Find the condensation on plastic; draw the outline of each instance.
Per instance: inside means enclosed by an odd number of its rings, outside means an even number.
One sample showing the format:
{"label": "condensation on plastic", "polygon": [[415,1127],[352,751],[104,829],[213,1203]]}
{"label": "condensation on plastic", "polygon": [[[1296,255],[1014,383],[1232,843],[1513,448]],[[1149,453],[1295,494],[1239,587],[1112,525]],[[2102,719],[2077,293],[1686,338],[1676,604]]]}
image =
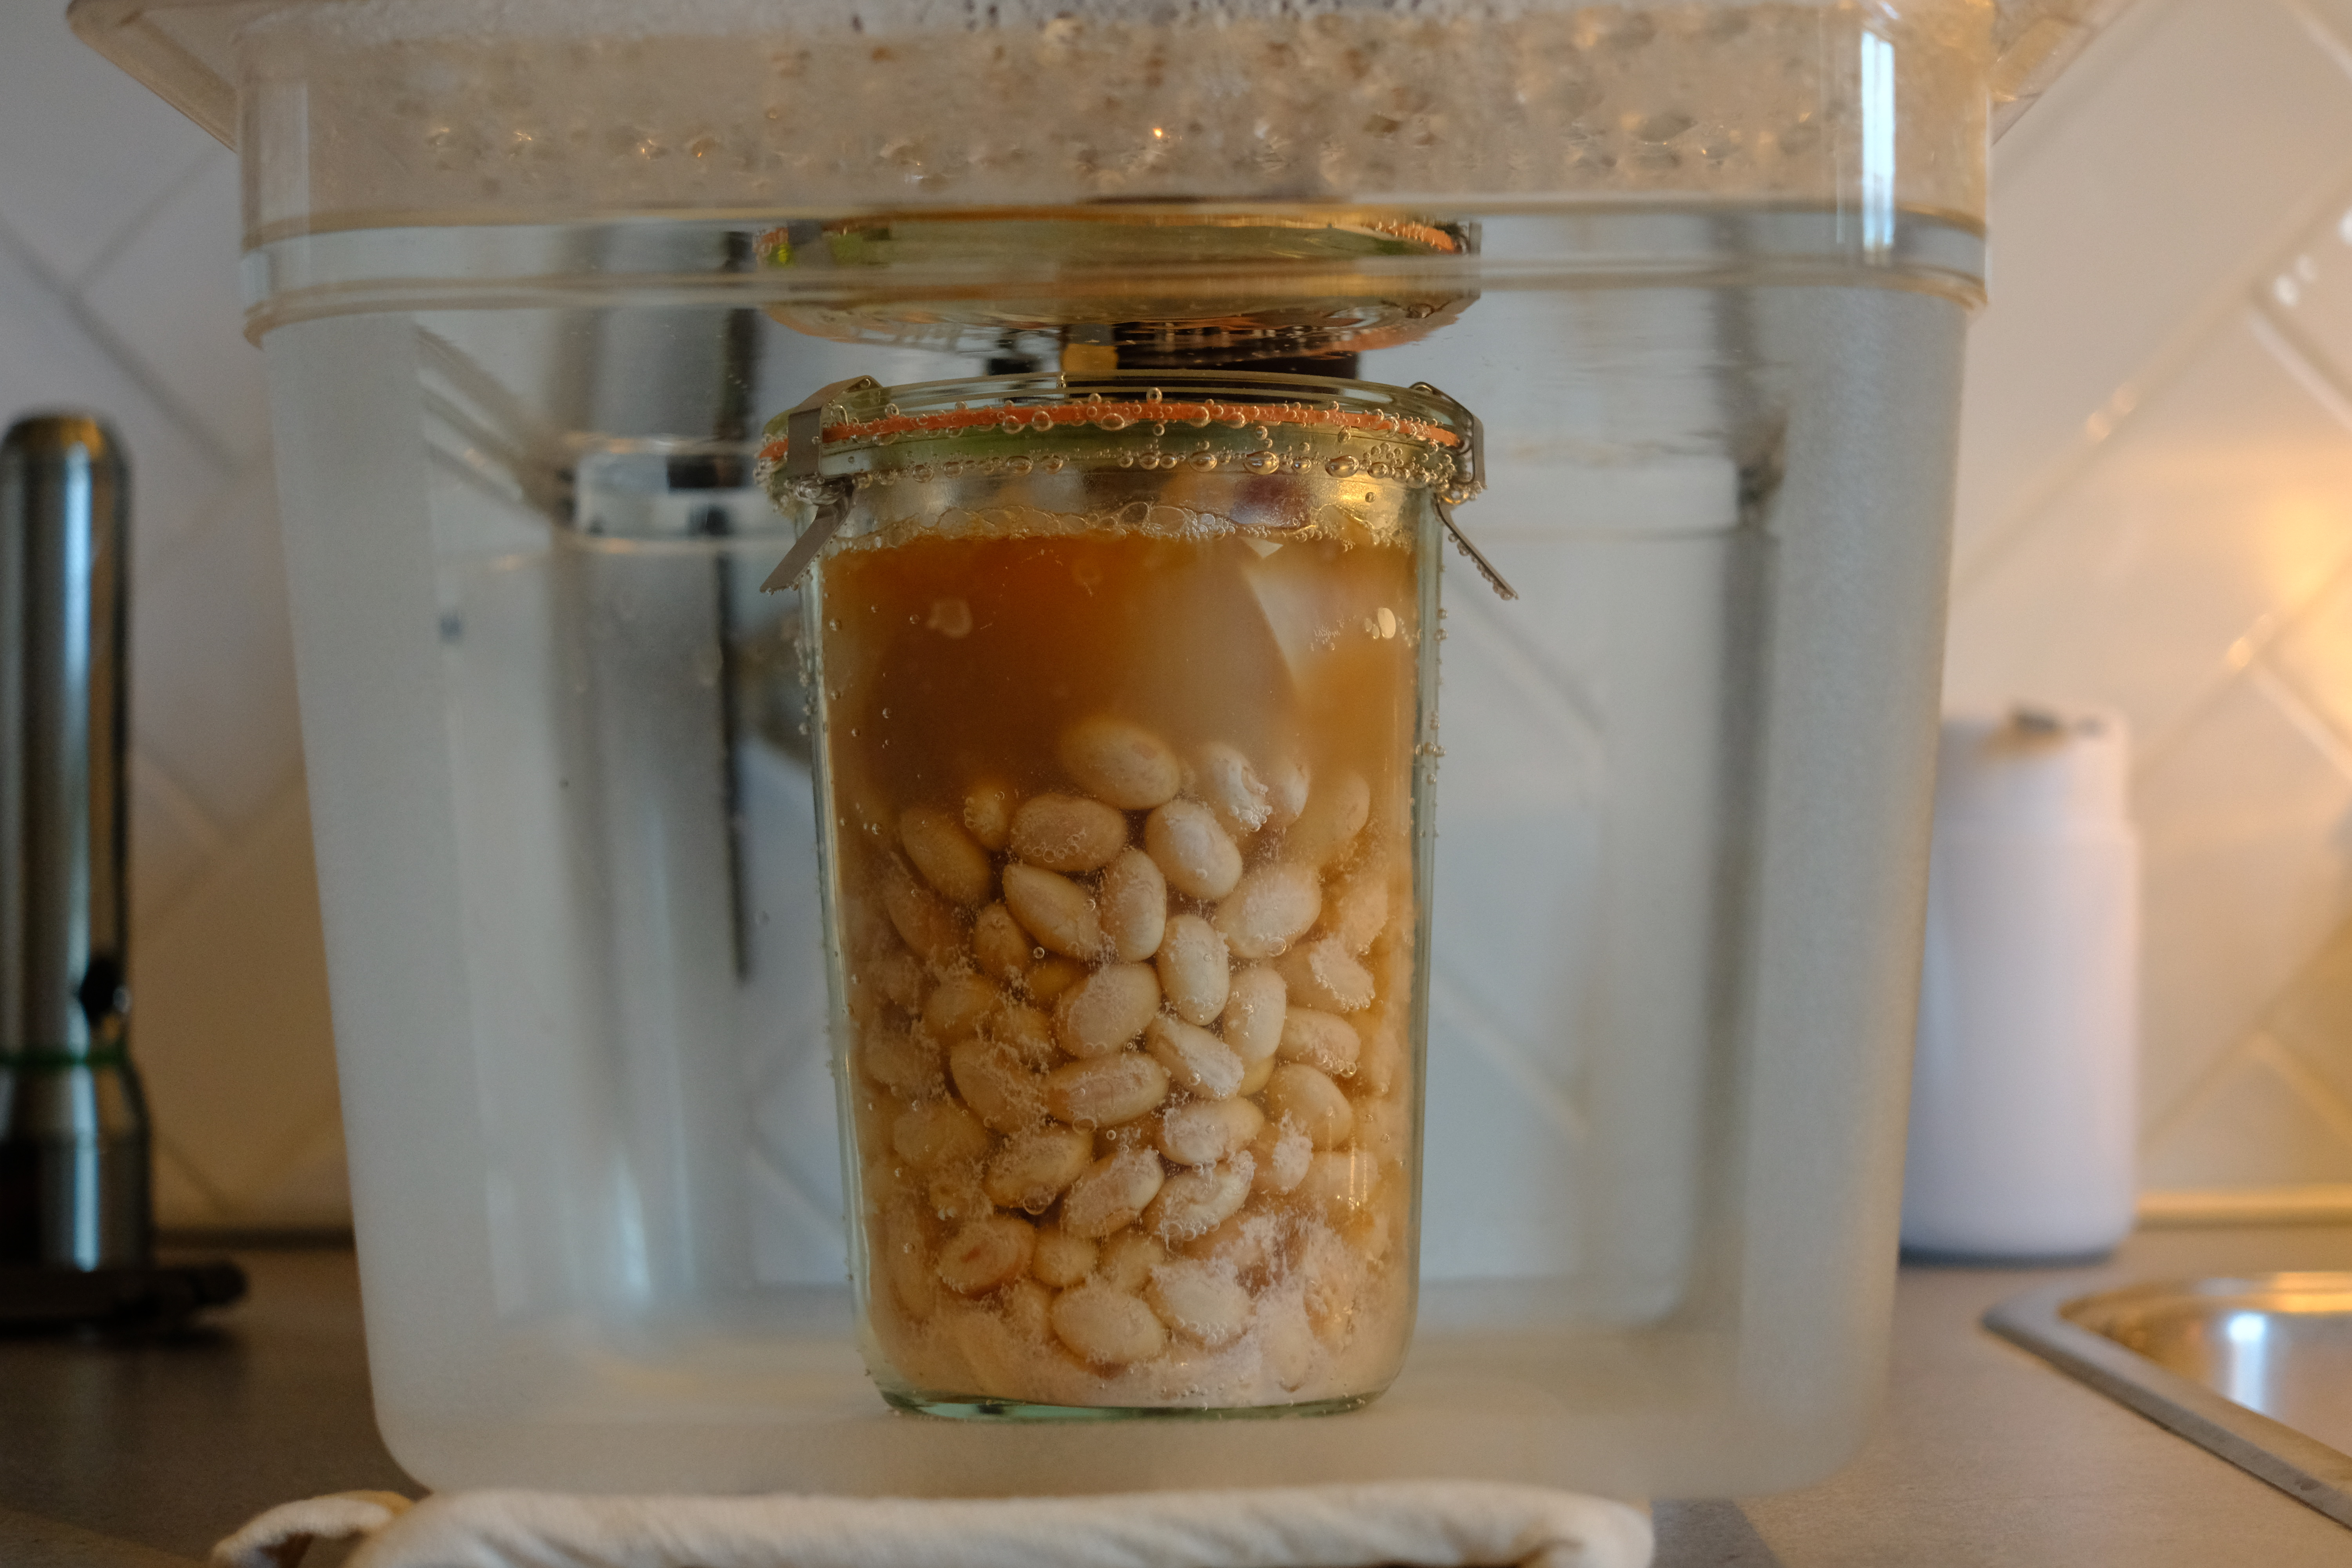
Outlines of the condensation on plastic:
{"label": "condensation on plastic", "polygon": [[[76,0],[68,14],[80,35],[245,155],[249,239],[348,226],[573,221],[593,214],[1048,205],[1112,199],[1382,203],[1430,209],[1633,198],[1834,202],[1872,179],[1894,179],[1896,205],[1967,222],[1981,220],[1983,136],[2013,121],[2126,0],[1793,0],[1746,5],[1643,0],[1614,5],[1349,5],[1207,0],[1141,21],[1124,0],[992,5],[988,23],[933,0],[830,0],[778,11],[749,0]],[[1870,97],[1893,105],[1903,157],[1892,172],[1851,133],[1877,116]]]}

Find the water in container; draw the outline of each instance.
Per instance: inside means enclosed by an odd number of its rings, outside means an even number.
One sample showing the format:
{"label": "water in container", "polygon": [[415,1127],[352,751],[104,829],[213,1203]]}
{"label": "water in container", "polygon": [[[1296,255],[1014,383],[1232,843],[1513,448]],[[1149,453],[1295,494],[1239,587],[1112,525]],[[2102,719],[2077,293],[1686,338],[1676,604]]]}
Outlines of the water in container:
{"label": "water in container", "polygon": [[[78,0],[76,26],[240,149],[251,332],[268,352],[309,770],[378,1415],[395,1456],[432,1486],[972,1494],[1463,1475],[1648,1495],[1768,1491],[1822,1475],[1860,1440],[1884,1359],[1926,849],[1962,329],[1981,291],[1988,116],[2029,98],[2102,7],[1934,4],[1275,5],[673,4]],[[1256,956],[1224,908],[1240,879],[1308,860],[1265,837],[1292,769],[1361,790],[1353,834],[1311,876],[1316,913]],[[1267,422],[1286,407],[1479,432],[1478,491],[1449,514],[1519,596],[1507,602],[1438,543],[1437,484],[1381,476],[1335,431]],[[763,484],[764,423],[837,385],[888,389],[896,416],[845,392],[826,452],[866,464],[818,573],[760,592],[823,509]],[[1160,432],[1085,427],[1102,494],[1068,512],[1040,472],[1062,438],[886,430],[889,419],[1145,399],[1187,404]],[[1223,939],[1223,973],[1171,979],[1136,927],[1034,940],[1151,876],[1190,802],[1206,879],[1162,889],[1158,939]],[[1357,1065],[1250,1046],[1224,1009],[1256,968],[1349,1028]],[[1251,521],[1307,470],[1250,471],[1256,452],[1322,462],[1315,500],[1359,518],[1295,540]],[[1044,797],[1104,825],[1108,858],[990,844]],[[1216,526],[1034,527],[1015,514],[1109,516],[1120,448],[1152,482],[1118,501],[1187,507]],[[1118,1096],[1097,1058],[1155,1089],[1148,1117],[1031,1115],[1017,1094]],[[1088,735],[1174,771],[1131,798],[1087,777]],[[860,1279],[961,1327],[890,1341],[849,1278]],[[1285,1217],[1256,1258],[1220,1253],[1226,1200]],[[984,1185],[1013,1137],[1061,1128],[1055,1149]],[[1400,436],[1383,467],[1430,469],[1451,446]],[[1175,1173],[1205,1172],[1176,1221],[1145,1217]],[[1160,1420],[1167,1407],[1322,1412],[1242,1421]],[[886,1109],[891,1028],[924,1051]],[[1110,972],[1095,1021],[1074,1026],[1060,998]],[[946,963],[912,976],[887,962],[930,931]],[[1197,1165],[1160,1142],[1176,1111],[1197,1110]],[[862,1251],[919,1233],[906,1281]],[[1237,1289],[1264,1322],[1220,1341]],[[1130,1037],[1120,986],[1155,989]]]}

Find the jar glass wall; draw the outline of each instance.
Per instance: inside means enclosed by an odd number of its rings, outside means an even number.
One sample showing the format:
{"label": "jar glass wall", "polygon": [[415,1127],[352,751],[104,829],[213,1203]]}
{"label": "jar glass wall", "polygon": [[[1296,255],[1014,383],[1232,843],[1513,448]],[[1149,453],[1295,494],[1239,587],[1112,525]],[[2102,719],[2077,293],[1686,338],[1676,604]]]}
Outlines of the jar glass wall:
{"label": "jar glass wall", "polygon": [[824,412],[824,468],[848,499],[817,575],[819,733],[856,1279],[868,1366],[892,1401],[931,1411],[1044,1414],[1142,1408],[1338,1408],[1361,1402],[1394,1377],[1412,1326],[1433,689],[1436,507],[1469,471],[1462,411],[1432,395],[1310,377],[1172,373],[1146,376],[1010,377],[853,394]]}

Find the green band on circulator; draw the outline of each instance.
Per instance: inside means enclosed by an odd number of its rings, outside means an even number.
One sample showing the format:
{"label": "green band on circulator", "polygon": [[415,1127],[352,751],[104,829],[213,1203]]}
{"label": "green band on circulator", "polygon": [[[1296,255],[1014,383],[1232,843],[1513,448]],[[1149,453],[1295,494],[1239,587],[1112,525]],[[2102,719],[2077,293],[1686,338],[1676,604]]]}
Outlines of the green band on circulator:
{"label": "green band on circulator", "polygon": [[100,1070],[127,1068],[129,1064],[128,1051],[121,1045],[110,1045],[81,1050],[68,1048],[34,1047],[13,1050],[0,1049],[0,1072],[52,1073],[84,1069]]}

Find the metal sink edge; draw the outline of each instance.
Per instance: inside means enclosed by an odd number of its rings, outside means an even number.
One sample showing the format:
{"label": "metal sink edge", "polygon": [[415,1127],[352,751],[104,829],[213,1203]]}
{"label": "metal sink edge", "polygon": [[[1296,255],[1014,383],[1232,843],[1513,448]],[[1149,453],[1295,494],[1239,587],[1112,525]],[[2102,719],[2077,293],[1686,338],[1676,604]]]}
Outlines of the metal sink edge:
{"label": "metal sink edge", "polygon": [[2167,1368],[2065,1317],[2067,1306],[2115,1291],[2087,1291],[2080,1281],[2040,1288],[1998,1304],[1982,1320],[1985,1327],[2118,1402],[2347,1526],[2352,1528],[2352,1457]]}

